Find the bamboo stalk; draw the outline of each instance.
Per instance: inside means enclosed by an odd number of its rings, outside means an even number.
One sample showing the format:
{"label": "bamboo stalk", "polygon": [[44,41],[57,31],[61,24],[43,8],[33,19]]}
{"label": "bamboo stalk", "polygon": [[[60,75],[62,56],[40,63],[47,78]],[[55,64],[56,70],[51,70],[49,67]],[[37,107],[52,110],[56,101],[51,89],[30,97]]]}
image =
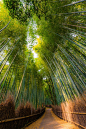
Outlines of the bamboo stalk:
{"label": "bamboo stalk", "polygon": [[75,14],[86,13],[86,11],[81,11],[79,12],[73,12],[65,13],[53,14],[50,15],[57,15],[59,16],[62,15],[68,15]]}
{"label": "bamboo stalk", "polygon": [[7,42],[0,50],[0,53],[4,48],[9,42],[10,40],[9,38]]}
{"label": "bamboo stalk", "polygon": [[14,57],[10,65],[4,75],[0,82],[1,85],[6,75],[10,68],[16,57],[19,51],[18,51]]}
{"label": "bamboo stalk", "polygon": [[74,2],[70,4],[65,5],[63,6],[57,8],[60,8],[70,6],[80,3],[85,1],[86,0],[82,0],[80,1]]}
{"label": "bamboo stalk", "polygon": [[86,29],[86,27],[82,26],[73,25],[69,24],[62,24],[64,25],[73,26]]}
{"label": "bamboo stalk", "polygon": [[10,20],[7,25],[0,30],[0,33],[8,26],[11,20]]}

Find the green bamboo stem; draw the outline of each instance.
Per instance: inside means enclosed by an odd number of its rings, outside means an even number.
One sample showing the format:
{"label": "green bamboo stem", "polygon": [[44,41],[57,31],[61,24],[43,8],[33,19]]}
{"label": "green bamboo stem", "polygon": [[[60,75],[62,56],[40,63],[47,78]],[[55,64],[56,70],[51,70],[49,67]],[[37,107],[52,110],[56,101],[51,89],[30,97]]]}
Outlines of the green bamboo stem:
{"label": "green bamboo stem", "polygon": [[2,45],[4,46],[0,49],[0,53],[9,42],[10,40],[9,38],[5,45]]}
{"label": "green bamboo stem", "polygon": [[0,82],[1,85],[3,81],[10,68],[14,61],[19,51],[18,51],[14,57],[12,61],[7,70],[2,78]]}
{"label": "green bamboo stem", "polygon": [[3,27],[0,31],[0,33],[8,26],[11,21],[12,20],[10,20],[5,27]]}

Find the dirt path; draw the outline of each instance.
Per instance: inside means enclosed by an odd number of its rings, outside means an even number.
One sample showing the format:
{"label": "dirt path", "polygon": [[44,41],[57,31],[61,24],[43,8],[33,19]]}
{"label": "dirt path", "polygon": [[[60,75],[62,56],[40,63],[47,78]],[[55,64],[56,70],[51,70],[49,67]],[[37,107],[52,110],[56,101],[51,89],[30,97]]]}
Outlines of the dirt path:
{"label": "dirt path", "polygon": [[52,109],[47,108],[46,111],[42,117],[35,122],[30,125],[24,129],[80,129],[78,127],[61,119],[55,115],[52,111]]}

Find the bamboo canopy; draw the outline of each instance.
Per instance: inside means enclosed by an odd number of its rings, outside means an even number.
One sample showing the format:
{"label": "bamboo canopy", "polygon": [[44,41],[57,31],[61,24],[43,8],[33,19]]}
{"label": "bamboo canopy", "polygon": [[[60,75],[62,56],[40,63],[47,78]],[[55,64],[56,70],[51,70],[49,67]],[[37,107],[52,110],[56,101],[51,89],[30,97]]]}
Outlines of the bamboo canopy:
{"label": "bamboo canopy", "polygon": [[[78,97],[86,101],[84,96],[86,89],[86,10],[85,12],[86,6],[86,0],[82,0],[78,1],[78,0],[73,1],[73,0],[64,1],[58,0],[59,1],[51,0],[53,1],[47,0],[43,0],[39,1],[33,0],[28,1],[28,0],[22,2],[19,0],[14,2],[14,3],[10,0],[3,0],[3,2],[0,2],[1,8],[0,25],[1,23],[0,30],[0,51],[1,55],[0,60],[0,103],[4,101],[9,93],[13,95],[14,97],[16,109],[21,102],[25,103],[28,101],[36,108],[43,105],[41,104],[48,104],[59,105],[63,102],[70,101],[68,100],[73,100]],[[37,53],[37,57],[35,59],[34,57]]]}

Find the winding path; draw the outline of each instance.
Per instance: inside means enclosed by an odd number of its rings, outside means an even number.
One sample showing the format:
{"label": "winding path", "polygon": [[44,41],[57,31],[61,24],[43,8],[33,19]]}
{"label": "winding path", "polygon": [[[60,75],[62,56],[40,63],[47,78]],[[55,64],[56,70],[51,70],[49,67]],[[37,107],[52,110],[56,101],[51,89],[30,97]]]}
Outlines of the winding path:
{"label": "winding path", "polygon": [[78,127],[73,124],[67,122],[61,119],[55,115],[52,111],[52,109],[47,108],[43,116],[39,119],[24,129],[80,129]]}

